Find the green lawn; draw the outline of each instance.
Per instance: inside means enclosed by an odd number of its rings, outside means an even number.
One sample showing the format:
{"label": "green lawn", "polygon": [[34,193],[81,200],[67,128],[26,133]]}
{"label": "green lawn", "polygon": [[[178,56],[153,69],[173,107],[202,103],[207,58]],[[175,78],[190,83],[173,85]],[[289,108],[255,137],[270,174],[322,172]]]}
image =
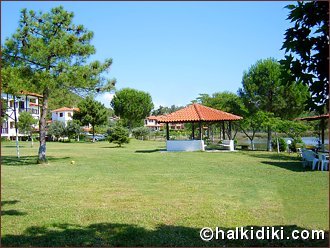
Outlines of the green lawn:
{"label": "green lawn", "polygon": [[[47,143],[48,165],[35,165],[38,143],[34,148],[30,148],[30,143],[22,142],[20,152],[22,157],[19,163],[15,157],[15,143],[5,142],[1,143],[2,163],[1,171],[2,235],[2,246],[224,246],[248,246],[255,245],[280,246],[327,246],[329,225],[329,172],[304,170],[295,155],[245,151],[231,152],[163,152],[165,142],[131,140],[130,144],[120,148],[106,142],[90,143]],[[326,240],[310,241],[274,240],[270,241],[252,240],[225,240],[205,242],[200,239],[199,230],[205,226],[213,228],[217,226],[225,230],[233,229],[237,226],[259,228],[263,226],[284,227],[285,233],[295,229],[326,229]]]}

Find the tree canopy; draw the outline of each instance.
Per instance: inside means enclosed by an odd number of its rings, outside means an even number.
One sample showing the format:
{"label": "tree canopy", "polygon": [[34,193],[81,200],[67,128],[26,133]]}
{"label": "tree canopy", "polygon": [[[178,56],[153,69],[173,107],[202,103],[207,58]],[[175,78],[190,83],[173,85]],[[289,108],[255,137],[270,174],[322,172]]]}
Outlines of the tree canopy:
{"label": "tree canopy", "polygon": [[223,92],[217,92],[212,94],[211,96],[207,94],[200,94],[200,96],[194,101],[204,105],[210,107],[223,111],[238,115],[243,115],[244,110],[245,112],[245,107],[242,102],[240,98],[237,94],[231,92],[225,91]]}
{"label": "tree canopy", "polygon": [[[243,101],[248,111],[249,115],[253,115],[259,111],[262,111],[266,113],[272,114],[277,117],[292,119],[302,112],[304,108],[304,104],[308,95],[308,91],[306,87],[299,82],[292,82],[288,83],[282,75],[288,72],[283,72],[280,64],[274,58],[270,58],[265,60],[260,60],[250,67],[249,70],[244,72],[242,80],[242,88],[240,88],[238,92]],[[271,150],[271,127],[268,125],[268,140],[267,144],[268,150]]]}
{"label": "tree canopy", "polygon": [[21,133],[25,134],[30,136],[32,144],[31,142],[32,147],[33,146],[33,142],[32,133],[34,129],[34,124],[35,126],[38,122],[38,119],[35,119],[30,112],[21,112],[18,121],[18,127]]}
{"label": "tree canopy", "polygon": [[287,54],[281,63],[285,68],[291,72],[293,77],[290,81],[298,80],[309,86],[310,95],[308,105],[311,110],[316,110],[321,114],[329,111],[329,107],[328,103],[329,97],[329,1],[310,1],[308,2],[300,1],[295,4],[286,5],[290,12],[287,18],[294,26],[286,30],[284,41],[282,48]]}
{"label": "tree canopy", "polygon": [[115,112],[115,115],[119,116],[124,121],[124,125],[131,129],[142,124],[143,119],[149,115],[154,106],[150,94],[145,92],[134,89],[129,88],[125,88],[116,92],[114,97],[111,102],[111,105]]}
{"label": "tree canopy", "polygon": [[94,142],[95,140],[95,126],[104,124],[108,122],[107,110],[103,104],[95,100],[90,96],[88,96],[78,104],[79,111],[75,111],[73,115],[73,119],[79,121],[81,125],[89,125],[89,123],[92,127],[93,139]]}
{"label": "tree canopy", "polygon": [[78,140],[79,142],[79,135],[81,131],[81,128],[78,122],[79,121],[73,120],[69,121],[68,120],[66,128],[66,132],[69,138],[74,138]]}
{"label": "tree canopy", "polygon": [[7,38],[2,50],[2,57],[5,67],[14,67],[20,78],[24,78],[24,82],[30,91],[34,91],[43,95],[41,118],[40,119],[40,143],[38,161],[42,163],[46,161],[46,121],[50,92],[57,89],[67,89],[75,92],[84,93],[101,89],[109,89],[113,86],[114,82],[105,78],[103,72],[106,72],[112,63],[112,59],[106,59],[104,63],[97,61],[87,63],[87,59],[96,52],[94,46],[90,43],[93,37],[93,32],[89,31],[82,25],[73,24],[73,20],[74,14],[65,10],[62,6],[53,8],[49,12],[43,13],[25,9],[22,9],[18,28],[11,38]]}
{"label": "tree canopy", "polygon": [[67,136],[66,129],[64,122],[60,121],[54,121],[49,125],[48,130],[48,135],[51,136],[57,140],[61,137]]}
{"label": "tree canopy", "polygon": [[157,116],[169,114],[183,108],[183,106],[180,106],[172,105],[169,107],[160,105],[157,109],[152,110],[151,115]]}
{"label": "tree canopy", "polygon": [[126,143],[128,144],[130,141],[129,137],[129,133],[127,129],[119,125],[116,125],[110,129],[110,132],[108,138],[109,142],[112,143],[118,144],[119,147],[123,146],[121,145]]}

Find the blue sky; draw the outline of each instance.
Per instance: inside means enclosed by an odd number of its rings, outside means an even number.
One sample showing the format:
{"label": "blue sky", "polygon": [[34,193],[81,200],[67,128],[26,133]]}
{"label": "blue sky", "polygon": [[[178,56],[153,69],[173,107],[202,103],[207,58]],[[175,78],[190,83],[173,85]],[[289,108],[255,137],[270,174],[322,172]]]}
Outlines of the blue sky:
{"label": "blue sky", "polygon": [[[18,26],[19,14],[22,8],[47,11],[56,6],[61,5],[68,11],[74,11],[74,24],[82,24],[88,29],[94,32],[92,43],[96,48],[96,54],[91,58],[101,60],[111,57],[114,62],[107,77],[117,79],[117,89],[128,87],[145,91],[151,94],[155,106],[187,105],[202,93],[211,94],[217,92],[228,91],[236,93],[241,84],[243,72],[258,60],[272,57],[279,59],[284,58],[284,51],[280,50],[283,42],[285,30],[291,26],[287,18],[289,11],[283,7],[293,2],[187,2],[59,2],[5,2],[1,1],[1,38],[3,43],[5,38],[11,36]],[[110,94],[97,97],[102,102],[108,107]]]}

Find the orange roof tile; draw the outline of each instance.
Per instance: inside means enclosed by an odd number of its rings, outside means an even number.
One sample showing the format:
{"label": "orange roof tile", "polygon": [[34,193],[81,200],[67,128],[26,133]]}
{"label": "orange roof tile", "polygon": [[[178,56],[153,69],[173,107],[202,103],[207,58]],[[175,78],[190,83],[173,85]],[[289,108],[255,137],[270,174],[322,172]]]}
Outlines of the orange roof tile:
{"label": "orange roof tile", "polygon": [[93,129],[89,127],[83,127],[82,129],[84,130],[82,131],[89,132]]}
{"label": "orange roof tile", "polygon": [[150,117],[146,117],[146,119],[153,120],[158,120],[158,116],[148,116]]}
{"label": "orange roof tile", "polygon": [[176,122],[187,122],[208,121],[231,121],[238,120],[242,119],[242,117],[232,114],[219,110],[204,106],[200,104],[192,104],[184,108],[170,114],[158,117],[158,121],[161,122],[165,123]]}
{"label": "orange roof tile", "polygon": [[50,112],[58,112],[73,111],[79,111],[79,108],[73,108],[61,107],[63,108],[56,109]]}
{"label": "orange roof tile", "polygon": [[29,92],[23,90],[19,92],[21,93],[20,94],[28,95],[32,96],[41,97],[42,99],[43,96],[39,94],[35,93]]}

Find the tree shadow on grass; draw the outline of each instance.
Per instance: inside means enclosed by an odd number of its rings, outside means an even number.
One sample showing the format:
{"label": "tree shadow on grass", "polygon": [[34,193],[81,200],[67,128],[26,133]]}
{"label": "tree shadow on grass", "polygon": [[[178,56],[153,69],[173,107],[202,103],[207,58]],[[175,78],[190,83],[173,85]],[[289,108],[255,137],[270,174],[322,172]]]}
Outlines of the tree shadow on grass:
{"label": "tree shadow on grass", "polygon": [[256,153],[247,153],[249,156],[257,158],[265,159],[265,161],[261,161],[262,164],[264,164],[278,167],[284,169],[296,172],[302,172],[311,171],[311,167],[304,167],[300,159],[301,158],[299,158],[295,156],[291,156],[291,157],[284,154],[271,153],[267,154],[263,153],[262,154]]}
{"label": "tree shadow on grass", "polygon": [[15,200],[11,200],[9,201],[1,201],[1,216],[7,215],[12,216],[20,216],[28,214],[25,212],[23,212],[15,210],[2,210],[3,207],[7,205],[13,205],[21,201]]}
{"label": "tree shadow on grass", "polygon": [[[1,165],[6,166],[20,166],[33,165],[37,165],[37,161],[38,157],[36,156],[21,156],[19,160],[16,156],[1,156]],[[56,161],[70,159],[70,157],[57,157],[47,156],[48,163],[54,162]]]}
{"label": "tree shadow on grass", "polygon": [[[2,147],[11,148],[16,148],[16,145],[2,145]],[[26,147],[26,145],[21,145],[20,143],[19,148]]]}
{"label": "tree shadow on grass", "polygon": [[294,155],[289,156],[286,154],[279,153],[279,154],[271,152],[270,151],[267,155],[265,152],[261,153],[259,153],[255,151],[248,151],[250,152],[243,151],[248,155],[257,158],[259,158],[271,160],[277,160],[294,161],[301,161],[299,160],[301,159]]}
{"label": "tree shadow on grass", "polygon": [[156,149],[158,148],[154,149],[148,150],[136,150],[135,153],[151,153],[165,151],[167,150],[165,148],[159,149],[161,148]]}
{"label": "tree shadow on grass", "polygon": [[6,205],[11,205],[21,202],[17,200],[10,200],[8,201],[1,201],[1,205],[2,207]]}
{"label": "tree shadow on grass", "polygon": [[267,161],[263,161],[262,164],[265,164],[278,167],[284,169],[296,172],[312,172],[312,170],[308,167],[306,167],[304,168],[301,162],[288,162],[282,161],[284,162]]}
{"label": "tree shadow on grass", "polygon": [[25,212],[23,212],[15,210],[1,210],[1,216],[7,215],[12,216],[22,216],[28,214]]}
{"label": "tree shadow on grass", "polygon": [[[33,226],[26,229],[23,234],[17,235],[8,234],[2,236],[2,245],[5,246],[118,246],[123,246],[127,247],[132,246],[160,246],[164,247],[181,246],[196,246],[200,247],[205,246],[211,247],[218,246],[328,246],[329,232],[325,231],[324,239],[293,240],[286,238],[291,236],[293,230],[303,231],[304,229],[295,225],[283,226],[283,240],[274,238],[266,240],[256,239],[247,239],[239,233],[236,239],[228,239],[228,238],[216,240],[214,239],[208,242],[204,241],[200,238],[200,228],[166,225],[158,225],[155,229],[151,230],[135,225],[127,224],[98,223],[87,226],[74,225],[74,224],[61,223],[48,226]],[[231,228],[219,228],[226,233],[235,231],[235,227]],[[278,234],[281,238],[281,226],[274,226],[275,231],[279,230]],[[262,227],[257,226],[253,226],[254,232],[262,229]],[[244,230],[252,230],[252,226],[246,226]],[[310,234],[312,230],[307,230]],[[270,226],[269,230],[273,229]]]}
{"label": "tree shadow on grass", "polygon": [[118,149],[125,148],[125,146],[107,146],[105,147],[99,147],[102,148],[114,149]]}

